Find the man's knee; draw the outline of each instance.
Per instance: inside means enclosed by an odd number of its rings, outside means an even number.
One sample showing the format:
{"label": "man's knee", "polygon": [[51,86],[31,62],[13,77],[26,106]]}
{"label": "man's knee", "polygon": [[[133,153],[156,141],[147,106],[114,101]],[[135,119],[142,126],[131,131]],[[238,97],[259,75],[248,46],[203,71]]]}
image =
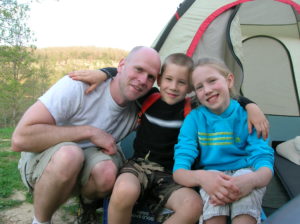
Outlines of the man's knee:
{"label": "man's knee", "polygon": [[74,175],[78,175],[83,165],[84,159],[84,155],[81,148],[77,146],[73,145],[65,145],[67,146],[63,146],[56,152],[55,152],[46,168],[46,171],[53,173],[55,173],[63,178],[69,179],[74,177]]}
{"label": "man's knee", "polygon": [[110,192],[113,187],[116,180],[117,172],[117,168],[115,164],[110,160],[105,160],[95,165],[91,172],[91,177],[94,181],[95,185],[103,192]]}

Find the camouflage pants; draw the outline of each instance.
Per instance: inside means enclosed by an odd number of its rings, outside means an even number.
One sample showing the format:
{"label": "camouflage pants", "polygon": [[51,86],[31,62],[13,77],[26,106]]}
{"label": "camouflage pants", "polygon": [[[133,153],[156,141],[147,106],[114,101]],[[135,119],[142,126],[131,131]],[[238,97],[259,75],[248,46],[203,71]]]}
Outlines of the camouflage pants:
{"label": "camouflage pants", "polygon": [[120,169],[120,174],[125,173],[131,173],[135,175],[138,179],[141,185],[141,194],[138,202],[141,206],[145,206],[150,209],[152,213],[156,216],[162,209],[166,203],[171,194],[176,190],[177,190],[183,187],[175,183],[173,179],[172,174],[164,171],[164,167],[159,164],[150,161],[143,158],[136,158],[130,160],[126,162],[121,170]]}

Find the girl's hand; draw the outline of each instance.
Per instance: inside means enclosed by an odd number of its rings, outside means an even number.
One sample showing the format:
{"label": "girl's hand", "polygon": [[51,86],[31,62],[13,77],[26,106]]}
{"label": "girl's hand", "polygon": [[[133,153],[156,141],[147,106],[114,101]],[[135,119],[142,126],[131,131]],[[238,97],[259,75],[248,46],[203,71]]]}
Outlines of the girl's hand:
{"label": "girl's hand", "polygon": [[257,132],[257,137],[259,138],[262,136],[265,140],[268,138],[269,130],[269,122],[266,118],[264,114],[260,108],[255,104],[253,103],[251,103],[246,105],[246,109],[248,114],[248,130],[251,135],[252,131],[252,127],[254,126]]}
{"label": "girl's hand", "polygon": [[234,196],[239,194],[239,188],[231,181],[232,177],[225,174],[221,172],[213,171],[207,171],[203,174],[202,179],[204,180],[201,185],[202,188],[207,192],[211,199],[211,203],[215,205],[224,205],[233,201],[236,198],[231,198],[232,194]]}
{"label": "girl's hand", "polygon": [[103,72],[100,70],[78,70],[80,71],[75,71],[71,72],[68,74],[70,78],[71,78],[74,80],[81,81],[86,83],[90,85],[85,91],[85,94],[89,94],[91,92],[96,89],[96,87],[102,83],[107,79],[107,75]]}
{"label": "girl's hand", "polygon": [[253,188],[255,188],[253,179],[255,174],[253,173],[248,173],[250,174],[239,175],[241,176],[236,176],[232,177],[232,183],[233,183],[238,187],[240,192],[236,199],[237,200],[247,195],[255,189]]}

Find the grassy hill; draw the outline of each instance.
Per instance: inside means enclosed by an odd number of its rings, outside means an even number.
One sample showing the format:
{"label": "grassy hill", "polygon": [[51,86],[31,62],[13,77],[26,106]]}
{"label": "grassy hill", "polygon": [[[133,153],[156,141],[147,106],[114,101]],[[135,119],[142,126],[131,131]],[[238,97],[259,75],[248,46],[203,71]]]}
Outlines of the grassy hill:
{"label": "grassy hill", "polygon": [[86,47],[53,47],[49,48],[45,48],[37,49],[36,52],[37,56],[42,60],[37,61],[39,66],[45,63],[50,71],[50,84],[52,84],[60,78],[71,71],[89,69],[96,69],[108,66],[117,66],[119,61],[126,56],[128,52],[124,50],[112,48]]}

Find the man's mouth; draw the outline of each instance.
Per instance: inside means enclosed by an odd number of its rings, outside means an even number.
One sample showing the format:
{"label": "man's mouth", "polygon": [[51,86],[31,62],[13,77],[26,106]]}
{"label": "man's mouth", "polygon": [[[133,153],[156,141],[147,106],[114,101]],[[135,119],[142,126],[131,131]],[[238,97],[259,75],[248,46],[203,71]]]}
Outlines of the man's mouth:
{"label": "man's mouth", "polygon": [[137,92],[143,92],[143,88],[141,86],[132,84],[130,86]]}

